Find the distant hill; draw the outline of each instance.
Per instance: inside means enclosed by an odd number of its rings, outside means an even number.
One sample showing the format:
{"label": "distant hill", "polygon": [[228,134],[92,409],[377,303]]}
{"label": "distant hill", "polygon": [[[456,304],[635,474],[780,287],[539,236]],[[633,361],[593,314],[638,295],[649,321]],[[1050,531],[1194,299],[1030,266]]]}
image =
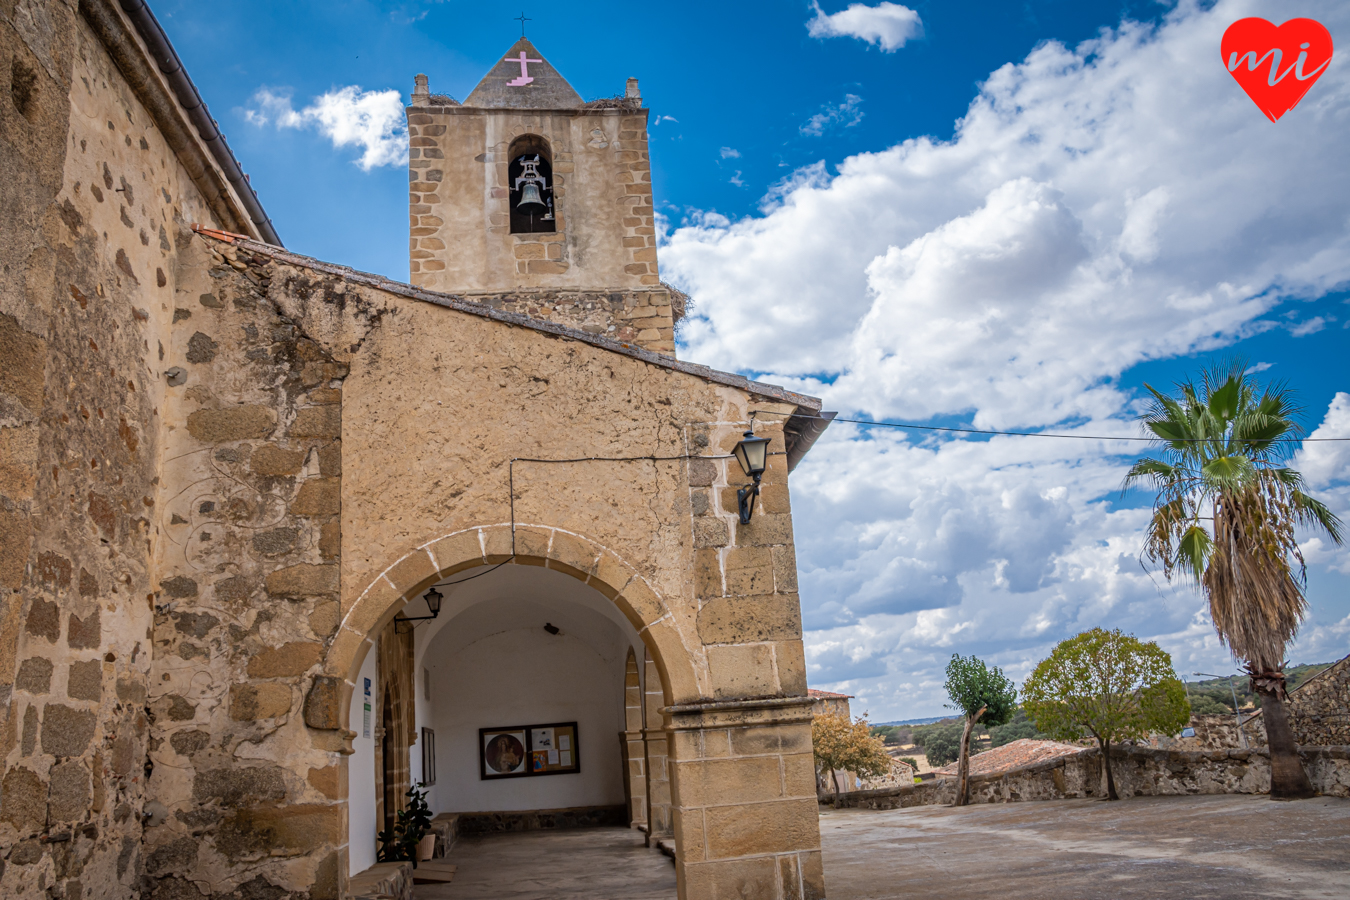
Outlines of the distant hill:
{"label": "distant hill", "polygon": [[[1189,680],[1197,676],[1187,675],[1187,689],[1193,706],[1203,703],[1205,697],[1215,702],[1207,707],[1216,712],[1215,704],[1221,705],[1232,711],[1232,693],[1228,678]],[[1316,663],[1285,666],[1286,688],[1291,691],[1333,663]],[[1236,691],[1239,707],[1260,707],[1250,687],[1246,673],[1235,673],[1232,686]]]}
{"label": "distant hill", "polygon": [[[1186,674],[1187,686],[1193,702],[1203,695],[1208,695],[1231,710],[1231,695],[1227,678],[1194,680],[1195,676]],[[1292,690],[1333,663],[1316,663],[1286,666],[1287,688]],[[1252,706],[1256,698],[1252,693],[1245,673],[1237,673],[1233,679],[1240,706]],[[949,715],[871,723],[873,727],[890,726],[915,726],[929,724],[957,717]]]}
{"label": "distant hill", "polygon": [[883,726],[892,726],[921,725],[934,723],[953,717],[950,715],[945,716],[940,716],[924,718],[916,718],[878,723],[874,725]]}

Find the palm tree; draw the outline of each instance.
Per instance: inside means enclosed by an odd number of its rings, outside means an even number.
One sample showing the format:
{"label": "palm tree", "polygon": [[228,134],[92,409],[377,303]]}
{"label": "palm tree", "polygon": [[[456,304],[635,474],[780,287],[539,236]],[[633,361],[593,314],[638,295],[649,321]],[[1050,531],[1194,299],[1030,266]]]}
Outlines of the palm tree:
{"label": "palm tree", "polygon": [[1342,523],[1328,508],[1304,492],[1302,475],[1284,464],[1302,433],[1296,421],[1301,412],[1288,386],[1273,383],[1262,392],[1239,359],[1204,370],[1199,386],[1190,381],[1178,385],[1180,397],[1170,397],[1145,384],[1154,401],[1141,417],[1145,427],[1163,446],[1162,459],[1141,458],[1125,477],[1125,489],[1144,482],[1157,491],[1143,555],[1160,566],[1169,581],[1176,574],[1196,584],[1208,598],[1211,618],[1221,640],[1245,666],[1263,711],[1272,767],[1271,797],[1284,799],[1312,796],[1313,789],[1300,761],[1285,705],[1284,652],[1307,612],[1305,564],[1294,534],[1298,525],[1322,530],[1338,545],[1342,543]]}

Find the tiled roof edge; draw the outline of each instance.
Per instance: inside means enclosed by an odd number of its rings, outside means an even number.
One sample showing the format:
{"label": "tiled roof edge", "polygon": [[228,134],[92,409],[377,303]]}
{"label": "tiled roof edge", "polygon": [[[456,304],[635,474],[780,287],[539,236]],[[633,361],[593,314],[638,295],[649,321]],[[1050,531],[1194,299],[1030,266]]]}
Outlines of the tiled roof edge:
{"label": "tiled roof edge", "polygon": [[495,310],[456,295],[424,290],[377,275],[307,257],[248,237],[193,227],[203,236],[245,248],[251,252],[285,263],[340,277],[349,282],[378,289],[410,299],[592,345],[605,350],[775,400],[791,403],[811,413],[818,412],[823,404],[820,399],[790,391],[781,387],[751,380],[742,376],[683,361],[629,344],[519,314]]}

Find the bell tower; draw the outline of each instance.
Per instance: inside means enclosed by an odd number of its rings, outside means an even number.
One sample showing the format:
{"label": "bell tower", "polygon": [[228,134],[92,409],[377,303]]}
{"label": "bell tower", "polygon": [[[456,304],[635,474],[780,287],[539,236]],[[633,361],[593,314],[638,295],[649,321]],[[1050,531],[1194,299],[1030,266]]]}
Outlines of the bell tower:
{"label": "bell tower", "polygon": [[413,284],[570,326],[663,353],[674,353],[672,293],[659,278],[647,138],[647,117],[636,79],[628,79],[624,95],[586,102],[529,41],[522,37],[505,53],[462,103],[430,92],[426,76],[418,75],[407,117],[410,140],[410,279]]}

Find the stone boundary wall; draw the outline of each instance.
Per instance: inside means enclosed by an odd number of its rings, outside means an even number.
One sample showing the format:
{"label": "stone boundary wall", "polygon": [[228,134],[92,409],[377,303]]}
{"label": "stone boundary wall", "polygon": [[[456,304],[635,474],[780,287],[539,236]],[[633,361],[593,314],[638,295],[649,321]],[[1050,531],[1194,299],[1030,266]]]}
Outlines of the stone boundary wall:
{"label": "stone boundary wall", "polygon": [[[1313,676],[1289,693],[1287,704],[1288,712],[1295,739],[1301,747],[1316,746],[1350,746],[1350,656],[1347,656]],[[1258,711],[1243,722],[1242,728],[1252,746],[1266,747],[1266,738],[1263,715]]]}
{"label": "stone boundary wall", "polygon": [[[1174,751],[1137,747],[1111,747],[1113,772],[1120,797],[1245,793],[1256,794],[1269,792],[1270,776],[1268,752],[1261,750]],[[1100,750],[1091,747],[1081,752],[995,774],[970,777],[971,804],[1036,800],[1051,800],[1105,796]],[[955,802],[956,779],[940,778],[910,787],[844,794],[839,800],[840,808],[892,809],[928,805],[949,805]],[[1350,747],[1305,747],[1302,752],[1305,767],[1317,791],[1323,795],[1350,798]]]}
{"label": "stone boundary wall", "polygon": [[1289,695],[1290,713],[1296,740],[1300,745],[1339,746],[1350,745],[1350,655],[1309,679]]}

